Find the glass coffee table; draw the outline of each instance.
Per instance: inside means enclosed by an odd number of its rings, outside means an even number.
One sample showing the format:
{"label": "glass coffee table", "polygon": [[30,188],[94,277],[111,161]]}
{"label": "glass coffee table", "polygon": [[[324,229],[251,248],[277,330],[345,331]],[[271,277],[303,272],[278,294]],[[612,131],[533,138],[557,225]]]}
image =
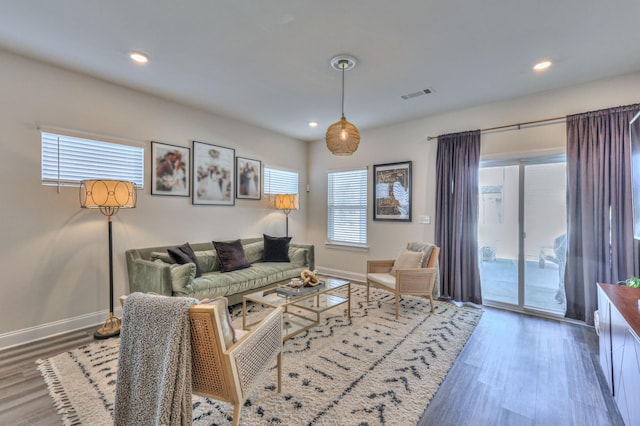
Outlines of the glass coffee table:
{"label": "glass coffee table", "polygon": [[347,317],[351,317],[350,306],[351,285],[349,281],[333,278],[320,278],[322,286],[302,288],[298,291],[288,286],[286,281],[273,287],[252,293],[243,296],[242,321],[242,330],[248,330],[260,321],[248,322],[247,313],[247,301],[273,308],[282,307],[284,312],[283,323],[283,334],[285,340],[303,332],[319,324],[321,313],[346,303],[347,307]]}

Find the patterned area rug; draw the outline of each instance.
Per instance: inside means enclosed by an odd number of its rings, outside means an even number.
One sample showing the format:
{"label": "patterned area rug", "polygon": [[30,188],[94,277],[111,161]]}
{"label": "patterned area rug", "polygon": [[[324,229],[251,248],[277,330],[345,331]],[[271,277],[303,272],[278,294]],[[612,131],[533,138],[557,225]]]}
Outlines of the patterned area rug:
{"label": "patterned area rug", "polygon": [[[352,319],[348,320],[342,307],[327,311],[320,320],[322,324],[284,343],[282,394],[276,394],[275,365],[263,378],[242,409],[240,423],[244,425],[278,424],[289,425],[403,425],[416,424],[481,317],[482,310],[435,301],[435,314],[430,313],[427,299],[406,296],[402,298],[399,321],[394,319],[393,294],[373,289],[369,306],[364,302],[365,288],[352,285]],[[39,362],[39,368],[65,424],[111,425],[114,399],[119,338],[94,343]],[[193,425],[231,425],[233,409],[230,404],[193,396]],[[236,307],[233,313],[235,324],[241,324],[241,308]]]}

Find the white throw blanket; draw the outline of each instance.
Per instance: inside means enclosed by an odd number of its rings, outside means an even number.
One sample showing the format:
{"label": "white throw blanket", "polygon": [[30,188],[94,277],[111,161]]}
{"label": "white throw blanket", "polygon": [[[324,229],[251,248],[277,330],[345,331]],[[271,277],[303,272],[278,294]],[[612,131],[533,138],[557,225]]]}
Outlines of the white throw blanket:
{"label": "white throw blanket", "polygon": [[119,354],[114,413],[114,422],[115,426],[142,425],[190,425],[192,421],[192,402],[191,341],[188,311],[190,306],[199,303],[196,299],[188,298],[156,296],[139,293],[134,293],[127,297],[124,306]]}

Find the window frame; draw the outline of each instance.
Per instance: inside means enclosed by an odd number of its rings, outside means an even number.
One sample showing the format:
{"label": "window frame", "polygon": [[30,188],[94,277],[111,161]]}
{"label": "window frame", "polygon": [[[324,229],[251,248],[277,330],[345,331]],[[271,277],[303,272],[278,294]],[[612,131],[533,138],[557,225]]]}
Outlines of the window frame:
{"label": "window frame", "polygon": [[[264,196],[272,200],[276,194],[294,194],[299,195],[300,182],[299,184],[300,176],[299,171],[266,165],[263,168],[263,188],[262,188]],[[291,174],[296,176],[295,179],[291,179],[288,184],[293,186],[295,181],[295,191],[293,191],[293,187],[280,189],[278,186],[272,192],[271,187],[272,180],[271,176],[267,177],[273,170],[277,173],[282,173],[282,175]],[[267,183],[270,187],[267,190]]]}
{"label": "window frame", "polygon": [[[369,198],[368,188],[369,174],[369,168],[365,166],[360,168],[333,170],[327,171],[327,240],[326,245],[332,247],[368,250],[368,233],[369,229],[368,220],[368,214],[369,210],[368,206]],[[355,192],[360,196],[356,198],[359,199],[360,203],[350,208],[343,208],[340,210],[357,210],[360,216],[357,220],[356,224],[359,230],[354,233],[358,235],[358,241],[346,239],[336,239],[335,226],[332,230],[332,222],[335,222],[335,215],[331,210],[335,210],[336,202],[331,198],[337,195],[341,195],[350,199],[355,199],[349,196],[354,194],[337,194],[331,189],[336,183],[334,177],[339,174],[348,174],[350,173],[361,173]],[[354,181],[345,176],[343,182]],[[341,206],[348,206],[345,203]]]}
{"label": "window frame", "polygon": [[130,144],[104,137],[88,135],[77,135],[70,132],[64,132],[39,129],[41,146],[41,185],[46,186],[58,186],[79,187],[83,180],[100,179],[107,179],[132,181],[137,189],[144,189],[145,157],[145,148],[136,144]]}

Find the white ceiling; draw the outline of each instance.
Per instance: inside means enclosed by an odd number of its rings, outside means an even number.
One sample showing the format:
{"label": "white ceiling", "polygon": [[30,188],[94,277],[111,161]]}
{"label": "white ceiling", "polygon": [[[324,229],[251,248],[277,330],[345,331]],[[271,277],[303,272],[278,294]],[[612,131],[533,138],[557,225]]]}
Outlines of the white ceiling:
{"label": "white ceiling", "polygon": [[[329,59],[338,54],[351,54],[359,60],[355,69],[345,73],[345,116],[362,130],[456,109],[519,96],[640,70],[640,0],[299,0],[0,0],[0,47],[111,81],[209,110],[220,115],[232,117],[303,140],[323,139],[326,128],[340,117],[341,73],[330,68]],[[127,56],[132,49],[148,53],[151,62],[144,66],[133,64]],[[551,59],[555,66],[543,73],[534,73],[531,66],[541,59]],[[399,96],[429,88],[436,92],[404,101]],[[315,130],[308,127],[310,119],[321,123]]]}

